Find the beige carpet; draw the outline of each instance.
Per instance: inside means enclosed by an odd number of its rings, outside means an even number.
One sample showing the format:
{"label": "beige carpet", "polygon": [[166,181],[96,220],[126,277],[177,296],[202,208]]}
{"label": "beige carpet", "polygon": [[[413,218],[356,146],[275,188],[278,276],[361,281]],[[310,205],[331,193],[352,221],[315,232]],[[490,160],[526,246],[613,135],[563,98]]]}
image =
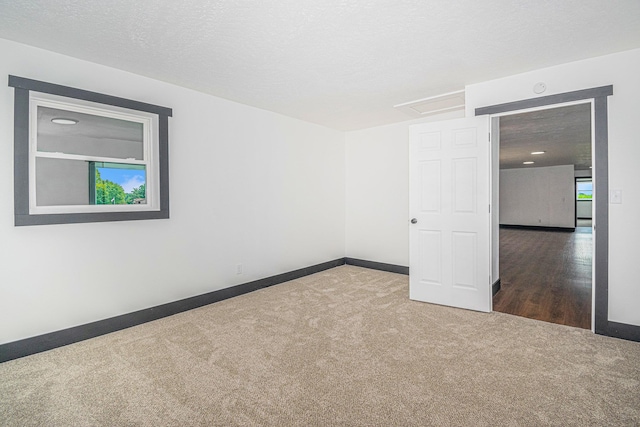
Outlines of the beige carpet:
{"label": "beige carpet", "polygon": [[344,266],[137,327],[0,365],[0,426],[191,426],[272,426],[589,426],[640,425],[640,344],[596,335],[588,331],[498,313],[484,314],[409,301],[407,276]]}

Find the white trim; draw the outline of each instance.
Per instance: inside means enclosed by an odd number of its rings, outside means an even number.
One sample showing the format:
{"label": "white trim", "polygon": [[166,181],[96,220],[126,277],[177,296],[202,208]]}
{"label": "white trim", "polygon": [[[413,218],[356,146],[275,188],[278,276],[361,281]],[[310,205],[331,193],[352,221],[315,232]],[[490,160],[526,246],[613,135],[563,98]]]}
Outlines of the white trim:
{"label": "white trim", "polygon": [[[159,211],[159,208],[149,208],[149,203],[145,204],[118,204],[110,205],[112,204],[104,205],[71,205],[49,206],[42,206],[37,208],[38,210],[37,214],[64,214],[81,213],[104,212],[126,212],[149,211]],[[104,208],[108,206],[108,210]]]}
{"label": "white trim", "polygon": [[148,162],[144,160],[138,160],[131,158],[118,158],[94,156],[60,153],[62,152],[45,152],[39,151],[34,154],[36,158],[49,158],[56,159],[79,160],[112,163],[122,164],[141,165],[147,165]]}
{"label": "white trim", "polygon": [[[159,137],[154,130],[159,125],[157,116],[154,114],[65,97],[37,92],[30,92],[29,109],[29,214],[59,214],[101,212],[152,211],[160,211],[159,176]],[[145,166],[145,176],[146,204],[121,205],[78,205],[38,206],[36,198],[36,158],[45,158],[128,164]],[[143,124],[143,149],[142,160],[129,158],[120,158],[38,151],[37,141],[38,129],[37,107],[46,107]]]}

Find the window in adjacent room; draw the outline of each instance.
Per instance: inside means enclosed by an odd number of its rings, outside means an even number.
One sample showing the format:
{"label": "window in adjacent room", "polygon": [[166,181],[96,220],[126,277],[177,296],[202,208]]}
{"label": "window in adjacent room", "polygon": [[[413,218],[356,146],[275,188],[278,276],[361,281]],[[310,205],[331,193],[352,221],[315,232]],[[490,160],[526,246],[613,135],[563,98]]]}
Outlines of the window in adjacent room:
{"label": "window in adjacent room", "polygon": [[593,186],[592,179],[590,178],[588,179],[578,179],[576,182],[576,196],[577,200],[592,200],[593,196]]}

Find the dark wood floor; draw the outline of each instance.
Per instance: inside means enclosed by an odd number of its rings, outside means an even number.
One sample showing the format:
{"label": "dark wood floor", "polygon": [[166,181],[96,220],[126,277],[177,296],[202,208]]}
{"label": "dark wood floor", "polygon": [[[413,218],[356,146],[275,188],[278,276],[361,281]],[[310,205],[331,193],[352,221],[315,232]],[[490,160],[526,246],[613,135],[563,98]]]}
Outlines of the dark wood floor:
{"label": "dark wood floor", "polygon": [[575,232],[542,231],[504,228],[500,228],[500,268],[501,290],[493,297],[493,307],[495,311],[561,324],[590,329],[591,323],[592,235],[589,228],[578,227]]}

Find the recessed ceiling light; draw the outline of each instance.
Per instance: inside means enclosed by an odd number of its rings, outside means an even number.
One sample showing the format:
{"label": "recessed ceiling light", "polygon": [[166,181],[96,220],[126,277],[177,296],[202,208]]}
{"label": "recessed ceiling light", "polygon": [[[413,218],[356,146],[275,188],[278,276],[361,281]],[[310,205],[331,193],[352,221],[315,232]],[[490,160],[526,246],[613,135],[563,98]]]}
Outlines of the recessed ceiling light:
{"label": "recessed ceiling light", "polygon": [[543,154],[546,152],[544,151],[535,151],[530,153],[533,155],[538,155]]}
{"label": "recessed ceiling light", "polygon": [[535,163],[533,161],[526,161],[522,163],[526,165],[533,164]]}
{"label": "recessed ceiling light", "polygon": [[55,118],[51,119],[51,121],[52,123],[64,125],[74,125],[78,123],[79,121],[75,119],[67,118]]}

